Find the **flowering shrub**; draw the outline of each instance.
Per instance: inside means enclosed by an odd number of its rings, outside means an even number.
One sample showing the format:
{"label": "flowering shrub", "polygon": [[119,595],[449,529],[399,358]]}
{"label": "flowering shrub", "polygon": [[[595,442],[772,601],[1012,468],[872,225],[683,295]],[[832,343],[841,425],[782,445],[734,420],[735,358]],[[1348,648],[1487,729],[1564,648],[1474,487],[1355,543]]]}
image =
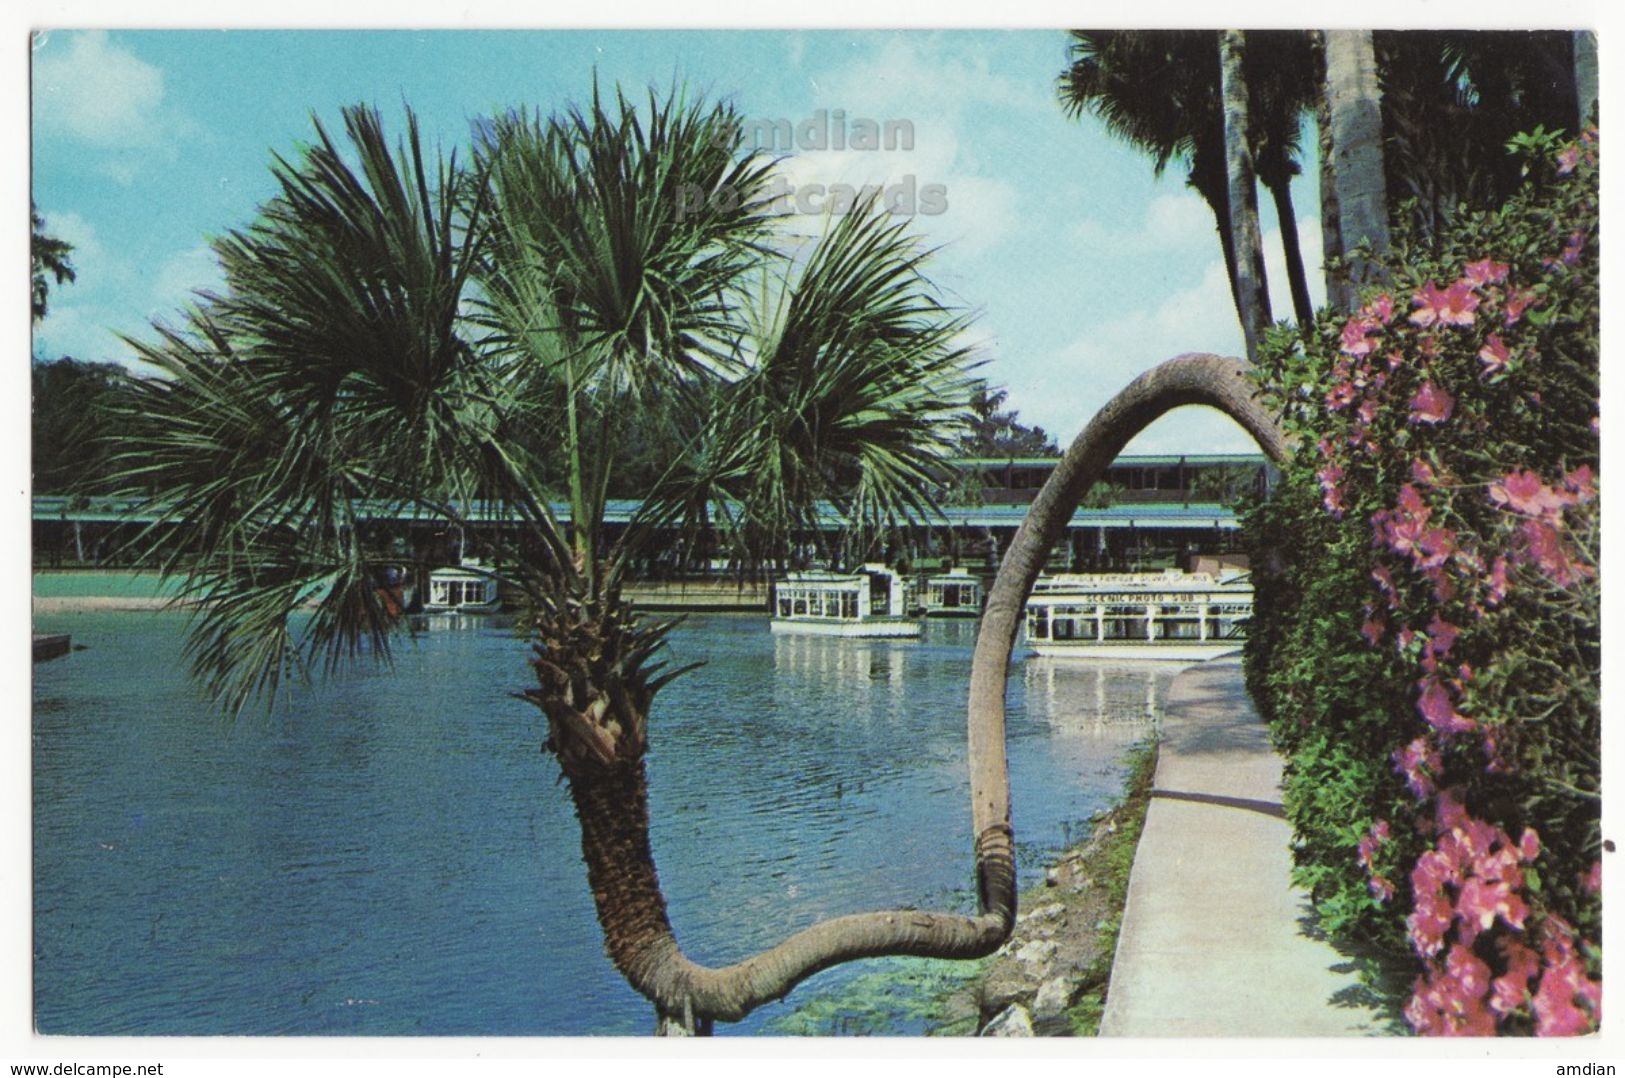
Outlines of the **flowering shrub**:
{"label": "flowering shrub", "polygon": [[1388,281],[1351,316],[1326,313],[1308,345],[1282,332],[1272,339],[1260,376],[1299,444],[1273,499],[1252,512],[1247,527],[1257,566],[1257,618],[1248,653],[1248,681],[1288,762],[1284,797],[1297,834],[1296,871],[1329,931],[1371,941],[1416,969],[1404,1015],[1420,1034],[1571,1034],[1597,1029],[1601,1013],[1597,145],[1594,131],[1569,144],[1540,132],[1519,139],[1530,182],[1500,210],[1466,216],[1426,248],[1400,240],[1388,261]]}

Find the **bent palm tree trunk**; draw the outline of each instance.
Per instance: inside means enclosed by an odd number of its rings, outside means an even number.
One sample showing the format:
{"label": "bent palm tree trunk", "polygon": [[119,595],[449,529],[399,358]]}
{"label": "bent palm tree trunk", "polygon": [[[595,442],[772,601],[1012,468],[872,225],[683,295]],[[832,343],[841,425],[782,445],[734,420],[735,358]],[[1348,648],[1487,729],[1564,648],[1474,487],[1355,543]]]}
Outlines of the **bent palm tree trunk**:
{"label": "bent palm tree trunk", "polygon": [[699,965],[683,954],[669,920],[649,841],[648,795],[645,770],[646,718],[654,692],[675,674],[648,662],[663,631],[639,627],[611,588],[590,602],[567,603],[544,613],[538,628],[537,687],[524,695],[549,715],[550,744],[560,759],[581,824],[583,857],[610,959],[634,987],[655,1005],[660,1032],[708,1033],[716,1020],[738,1021],[763,1003],[781,998],[806,977],[847,960],[888,955],[970,958],[991,954],[1008,936],[1015,914],[1015,876],[1004,728],[1004,691],[1010,656],[1024,603],[1046,555],[1085,494],[1129,439],[1168,409],[1188,404],[1207,404],[1224,411],[1249,431],[1273,460],[1284,454],[1284,440],[1273,418],[1258,405],[1243,362],[1206,354],[1174,358],[1135,381],[1103,409],[1080,435],[1040,493],[1000,567],[978,637],[971,678],[968,728],[978,912],[973,916],[906,910],[854,914],[817,924],[750,958],[720,969]]}
{"label": "bent palm tree trunk", "polygon": [[[1270,459],[1279,463],[1287,453],[1287,441],[1275,417],[1260,405],[1243,361],[1206,354],[1188,354],[1171,359],[1136,379],[1105,406],[1079,434],[1036,497],[1005,556],[988,597],[975,648],[969,698],[973,790],[977,788],[977,768],[991,768],[994,755],[989,751],[994,740],[1002,746],[1009,662],[1028,597],[1049,553],[1083,498],[1132,437],[1172,408],[1199,403],[1220,409],[1245,428]],[[979,834],[1002,823],[1008,827],[1008,806],[979,800],[972,805]]]}
{"label": "bent palm tree trunk", "polygon": [[1007,938],[1015,913],[1015,877],[1002,737],[992,746],[998,785],[977,795],[1002,806],[1004,824],[976,842],[979,912],[971,916],[898,910],[844,916],[817,924],[744,961],[717,970],[694,963],[682,953],[670,924],[649,841],[649,812],[644,758],[648,707],[656,690],[680,671],[655,675],[660,666],[646,663],[665,631],[635,624],[626,605],[612,593],[588,603],[566,603],[539,618],[536,668],[539,687],[523,694],[549,716],[550,746],[561,761],[582,830],[582,849],[608,956],[633,987],[655,1004],[660,1032],[708,1033],[714,1020],[739,1021],[761,1004],[781,998],[807,976],[845,961],[887,954],[970,959],[991,953]]}

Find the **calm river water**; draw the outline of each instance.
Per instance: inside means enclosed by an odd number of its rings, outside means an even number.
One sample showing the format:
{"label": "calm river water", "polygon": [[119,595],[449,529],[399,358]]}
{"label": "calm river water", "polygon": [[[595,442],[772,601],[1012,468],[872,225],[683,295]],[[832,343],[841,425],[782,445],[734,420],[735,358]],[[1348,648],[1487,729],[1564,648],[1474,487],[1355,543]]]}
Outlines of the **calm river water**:
{"label": "calm river water", "polygon": [[[649,1033],[652,1012],[604,958],[579,850],[579,833],[555,763],[539,751],[546,725],[538,711],[508,694],[526,686],[525,643],[490,625],[427,632],[400,647],[391,672],[362,665],[229,726],[207,707],[184,675],[181,614],[87,613],[40,617],[35,631],[68,632],[85,649],[33,669],[34,984],[37,1028],[59,1034],[603,1035]],[[694,616],[671,638],[675,661],[707,661],[661,692],[651,722],[650,771],[654,850],[679,940],[702,963],[729,963],[821,918],[907,904],[968,912],[971,865],[963,706],[975,626],[935,621],[922,641],[882,642],[771,635],[760,616]],[[1120,790],[1124,749],[1153,732],[1153,710],[1172,675],[1027,659],[1013,668],[1009,736],[1016,830],[1027,883]],[[860,962],[824,973],[724,1033],[773,1033],[773,1020],[877,966]]]}

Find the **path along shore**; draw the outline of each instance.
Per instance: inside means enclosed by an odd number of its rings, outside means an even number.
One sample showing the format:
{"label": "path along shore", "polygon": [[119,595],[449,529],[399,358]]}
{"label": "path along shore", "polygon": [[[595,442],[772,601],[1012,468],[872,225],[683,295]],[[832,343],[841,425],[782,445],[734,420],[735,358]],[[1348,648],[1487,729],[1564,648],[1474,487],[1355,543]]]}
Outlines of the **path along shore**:
{"label": "path along shore", "polygon": [[1245,688],[1239,661],[1222,660],[1191,668],[1175,679],[1167,699],[1153,791],[1133,864],[1100,1035],[1123,1037],[1242,1037],[1249,1038],[1383,1036],[1399,1032],[1358,981],[1351,959],[1317,936],[1307,894],[1290,883],[1292,833],[1281,807],[1282,762]]}

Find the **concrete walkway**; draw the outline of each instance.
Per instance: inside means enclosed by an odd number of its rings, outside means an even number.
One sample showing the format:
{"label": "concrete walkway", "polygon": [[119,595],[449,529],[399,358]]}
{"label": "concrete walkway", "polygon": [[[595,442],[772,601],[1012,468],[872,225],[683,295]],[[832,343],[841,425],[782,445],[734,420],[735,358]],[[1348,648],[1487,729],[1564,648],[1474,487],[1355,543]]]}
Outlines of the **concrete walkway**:
{"label": "concrete walkway", "polygon": [[1101,1029],[1102,1037],[1322,1037],[1390,1034],[1381,1016],[1367,1005],[1349,959],[1314,936],[1306,894],[1290,885],[1290,829],[1280,806],[1281,759],[1271,748],[1267,730],[1247,695],[1239,661],[1206,663],[1178,675],[1167,698],[1152,800],[1137,849]]}

